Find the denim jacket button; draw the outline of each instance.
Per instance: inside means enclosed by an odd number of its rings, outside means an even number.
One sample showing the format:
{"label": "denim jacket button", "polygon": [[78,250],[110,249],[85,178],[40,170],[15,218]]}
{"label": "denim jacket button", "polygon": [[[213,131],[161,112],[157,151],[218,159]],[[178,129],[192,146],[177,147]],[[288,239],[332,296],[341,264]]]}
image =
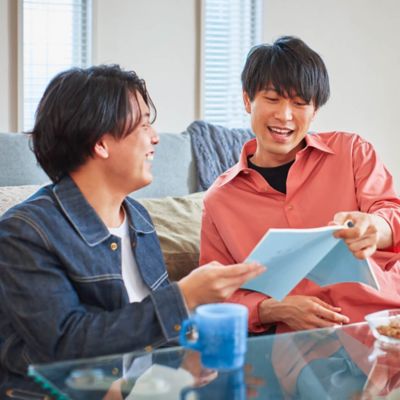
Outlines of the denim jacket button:
{"label": "denim jacket button", "polygon": [[178,332],[181,330],[181,325],[177,324],[174,325],[174,330]]}
{"label": "denim jacket button", "polygon": [[136,246],[136,242],[134,241],[133,240],[131,244],[133,248]]}
{"label": "denim jacket button", "polygon": [[144,349],[146,352],[150,352],[153,351],[153,347],[150,345],[146,346],[145,345]]}
{"label": "denim jacket button", "polygon": [[112,251],[116,251],[118,248],[118,244],[114,242],[113,241],[110,245],[110,247]]}

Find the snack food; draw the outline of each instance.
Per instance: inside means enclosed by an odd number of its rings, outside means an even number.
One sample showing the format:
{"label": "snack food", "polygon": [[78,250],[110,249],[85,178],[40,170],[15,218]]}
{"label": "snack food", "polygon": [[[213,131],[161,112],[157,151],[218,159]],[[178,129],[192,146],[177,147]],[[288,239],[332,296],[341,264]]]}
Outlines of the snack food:
{"label": "snack food", "polygon": [[381,325],[376,328],[376,329],[379,333],[379,334],[400,340],[400,319],[398,318],[390,321],[389,324],[385,325]]}

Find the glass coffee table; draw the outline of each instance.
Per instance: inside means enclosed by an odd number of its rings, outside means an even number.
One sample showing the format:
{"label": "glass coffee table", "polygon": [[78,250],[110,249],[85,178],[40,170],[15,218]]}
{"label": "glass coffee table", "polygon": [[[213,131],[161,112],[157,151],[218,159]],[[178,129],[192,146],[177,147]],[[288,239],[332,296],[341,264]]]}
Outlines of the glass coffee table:
{"label": "glass coffee table", "polygon": [[197,352],[186,350],[180,347],[163,348],[147,352],[140,352],[81,360],[29,366],[29,375],[44,387],[56,399],[148,400],[153,399],[167,400],[224,399],[341,399],[400,399],[400,347],[386,345],[375,340],[367,324],[359,323],[336,328],[312,330],[286,334],[249,337],[245,366],[241,369],[232,371],[215,371],[203,368]]}

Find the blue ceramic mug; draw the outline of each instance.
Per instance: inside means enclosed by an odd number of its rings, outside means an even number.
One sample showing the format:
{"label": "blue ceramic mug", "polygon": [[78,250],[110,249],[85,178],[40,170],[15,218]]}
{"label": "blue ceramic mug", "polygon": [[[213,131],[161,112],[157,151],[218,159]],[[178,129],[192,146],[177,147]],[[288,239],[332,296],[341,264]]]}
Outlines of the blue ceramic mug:
{"label": "blue ceramic mug", "polygon": [[[195,314],[183,322],[180,334],[180,342],[182,346],[196,350],[201,353],[201,361],[204,367],[213,369],[228,370],[242,367],[244,363],[245,355],[247,347],[248,315],[248,311],[246,307],[238,304],[224,303],[212,304],[202,305],[196,308]],[[187,334],[189,328],[192,329],[192,338],[188,339]]]}

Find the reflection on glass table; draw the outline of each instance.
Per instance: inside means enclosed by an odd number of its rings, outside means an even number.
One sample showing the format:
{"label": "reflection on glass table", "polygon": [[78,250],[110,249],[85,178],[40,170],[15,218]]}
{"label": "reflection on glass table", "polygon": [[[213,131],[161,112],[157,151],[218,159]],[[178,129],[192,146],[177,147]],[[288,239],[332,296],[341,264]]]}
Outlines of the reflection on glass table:
{"label": "reflection on glass table", "polygon": [[276,335],[249,337],[247,343],[246,365],[241,369],[230,371],[218,371],[202,368],[198,353],[177,347],[159,349],[149,353],[140,352],[81,360],[30,366],[29,374],[58,399],[94,399],[113,400],[128,399],[132,400],[153,399],[171,400],[220,399],[238,400],[251,399],[361,399],[400,399],[400,348],[375,341],[367,323],[361,323],[335,328],[323,329]]}

